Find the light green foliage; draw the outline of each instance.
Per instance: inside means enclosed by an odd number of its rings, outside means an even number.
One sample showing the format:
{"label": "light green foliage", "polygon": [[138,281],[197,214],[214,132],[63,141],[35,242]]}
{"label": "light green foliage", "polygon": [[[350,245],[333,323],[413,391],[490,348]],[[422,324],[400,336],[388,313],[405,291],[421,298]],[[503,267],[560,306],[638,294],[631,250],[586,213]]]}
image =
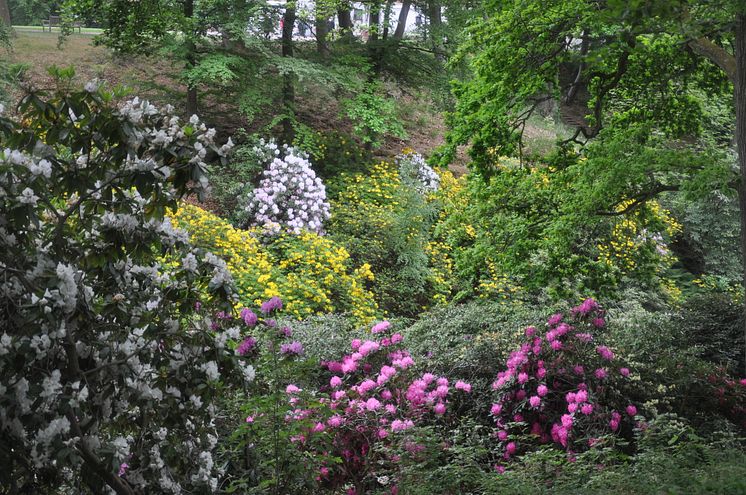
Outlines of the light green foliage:
{"label": "light green foliage", "polygon": [[[619,155],[598,157],[593,171],[588,170],[591,158],[553,166],[522,167],[515,161],[503,159],[497,171],[489,179],[475,174],[468,178],[465,200],[445,218],[443,225],[446,240],[453,249],[462,297],[471,297],[484,281],[501,275],[532,292],[545,292],[554,298],[577,294],[613,294],[617,287],[632,282],[651,288],[658,286],[669,261],[664,247],[676,229],[675,222],[655,204],[624,202],[614,199],[631,195],[605,196],[599,193],[602,184],[621,189],[634,187],[634,183],[620,183],[614,169],[602,167],[605,162],[624,158],[621,150]],[[663,159],[651,148],[650,159]],[[601,152],[609,150],[597,148]]]}
{"label": "light green foliage", "polygon": [[332,198],[332,217],[328,226],[329,236],[346,246],[353,258],[369,263],[375,276],[372,289],[381,308],[391,315],[413,317],[442,298],[436,297],[442,291],[439,285],[434,263],[428,253],[433,228],[440,208],[439,202],[435,196],[419,194],[414,188],[403,185],[395,165],[384,162],[374,165],[365,173],[351,175],[341,174],[330,189],[337,192]]}
{"label": "light green foliage", "polygon": [[402,124],[396,114],[396,107],[394,101],[383,97],[378,93],[379,89],[374,84],[353,97],[342,102],[345,110],[345,114],[353,123],[355,131],[365,144],[376,149],[381,145],[381,138],[389,136],[404,139],[406,135]]}

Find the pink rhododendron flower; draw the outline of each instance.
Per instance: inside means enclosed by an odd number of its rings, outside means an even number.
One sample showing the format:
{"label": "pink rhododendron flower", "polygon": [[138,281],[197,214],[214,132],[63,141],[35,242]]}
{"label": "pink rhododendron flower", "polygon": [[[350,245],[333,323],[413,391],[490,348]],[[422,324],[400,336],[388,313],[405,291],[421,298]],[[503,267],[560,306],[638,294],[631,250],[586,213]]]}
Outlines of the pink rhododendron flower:
{"label": "pink rhododendron flower", "polygon": [[351,347],[353,351],[357,351],[360,347],[362,343],[363,342],[359,339],[353,339],[351,342]]}
{"label": "pink rhododendron flower", "polygon": [[340,377],[337,376],[333,376],[330,380],[330,386],[334,388],[337,388],[342,385],[342,381]]}
{"label": "pink rhododendron flower", "polygon": [[243,356],[250,354],[257,350],[257,340],[250,336],[245,338],[237,348],[236,351],[237,354]]}
{"label": "pink rhododendron flower", "polygon": [[499,415],[501,413],[502,409],[502,405],[500,404],[494,403],[496,404],[492,404],[491,409],[491,414],[495,416]]}
{"label": "pink rhododendron flower", "polygon": [[553,315],[548,319],[547,324],[550,326],[554,326],[561,322],[564,316],[560,313],[558,313]]}
{"label": "pink rhododendron flower", "polygon": [[629,416],[635,416],[637,413],[637,408],[633,405],[631,404],[626,407],[626,411]]}
{"label": "pink rhododendron flower", "polygon": [[581,408],[581,412],[585,415],[587,416],[590,415],[593,411],[593,405],[585,403]]}
{"label": "pink rhododendron flower", "polygon": [[506,445],[505,449],[507,453],[511,455],[515,454],[517,450],[517,446],[515,442],[510,442]]}
{"label": "pink rhododendron flower", "polygon": [[339,415],[335,415],[331,417],[327,420],[327,424],[331,427],[335,428],[341,426],[343,423],[343,418]]}
{"label": "pink rhododendron flower", "polygon": [[561,420],[562,426],[567,429],[571,428],[573,424],[573,417],[568,414],[564,414],[566,415],[562,415]]}
{"label": "pink rhododendron flower", "polygon": [[375,334],[381,333],[388,329],[391,325],[392,324],[388,321],[383,321],[373,326],[371,330],[372,333]]}
{"label": "pink rhododendron flower", "polygon": [[542,384],[537,387],[537,395],[538,393],[539,397],[543,397],[547,395],[548,393],[548,389],[546,385]]}
{"label": "pink rhododendron flower", "polygon": [[499,430],[497,434],[499,440],[501,441],[505,441],[508,437],[508,432],[505,430]]}
{"label": "pink rhododendron flower", "polygon": [[392,431],[397,432],[408,430],[414,426],[413,421],[408,419],[403,421],[397,419],[391,422],[391,427]]}
{"label": "pink rhododendron flower", "polygon": [[529,400],[530,405],[534,408],[538,408],[541,403],[541,401],[540,397],[536,396],[532,396]]}
{"label": "pink rhododendron flower", "polygon": [[267,314],[273,311],[282,309],[283,304],[281,299],[277,296],[270,298],[267,302],[262,303],[261,308],[262,313]]}
{"label": "pink rhododendron flower", "polygon": [[390,341],[392,345],[398,344],[399,343],[403,341],[403,336],[399,333],[397,333],[392,335]]}
{"label": "pink rhododendron flower", "polygon": [[615,357],[614,356],[613,352],[606,346],[601,345],[596,347],[597,352],[603,359],[607,360],[611,360]]}
{"label": "pink rhododendron flower", "polygon": [[619,371],[622,376],[627,377],[630,375],[630,371],[628,368],[624,367],[622,368],[620,368]]}
{"label": "pink rhododendron flower", "polygon": [[523,372],[522,372],[518,374],[518,383],[520,384],[524,384],[528,381],[529,377],[527,373]]}
{"label": "pink rhododendron flower", "polygon": [[286,388],[286,393],[289,394],[296,394],[302,391],[303,390],[293,384],[289,384]]}
{"label": "pink rhododendron flower", "polygon": [[600,380],[605,379],[607,376],[607,371],[603,368],[598,368],[600,369],[596,369],[595,374],[596,378],[597,378]]}
{"label": "pink rhododendron flower", "polygon": [[531,326],[530,326],[525,329],[525,334],[527,337],[531,337],[535,335],[537,330],[536,329],[535,327]]}
{"label": "pink rhododendron flower", "polygon": [[464,382],[460,380],[456,382],[455,387],[456,389],[461,390],[467,393],[471,393],[471,384]]}
{"label": "pink rhododendron flower", "polygon": [[433,407],[434,414],[441,415],[446,412],[446,407],[444,403],[440,402]]}
{"label": "pink rhododendron flower", "polygon": [[368,410],[373,411],[380,409],[381,405],[380,401],[374,398],[370,398],[366,401],[365,405]]}
{"label": "pink rhododendron flower", "polygon": [[557,340],[553,341],[552,341],[550,345],[553,350],[558,351],[562,349],[563,347],[563,345],[561,341]]}
{"label": "pink rhododendron flower", "polygon": [[364,357],[373,352],[377,351],[380,347],[379,343],[374,341],[368,341],[364,342],[357,351]]}

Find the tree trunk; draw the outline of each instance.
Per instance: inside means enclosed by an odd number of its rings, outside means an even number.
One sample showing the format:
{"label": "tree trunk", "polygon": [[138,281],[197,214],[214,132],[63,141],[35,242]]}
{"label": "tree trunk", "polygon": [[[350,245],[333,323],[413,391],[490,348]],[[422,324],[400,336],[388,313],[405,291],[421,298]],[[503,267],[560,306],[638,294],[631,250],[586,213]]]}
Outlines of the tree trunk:
{"label": "tree trunk", "polygon": [[[283,134],[283,142],[287,144],[291,144],[294,138],[294,131],[293,127],[294,115],[294,87],[293,74],[289,73],[284,75],[282,95],[282,101],[284,117],[282,122]],[[296,19],[295,3],[288,2],[283,17],[282,40],[282,57],[294,57],[293,34],[293,30]]]}
{"label": "tree trunk", "polygon": [[574,99],[581,84],[583,75],[586,65],[586,58],[590,45],[590,41],[586,31],[584,29],[582,36],[580,55],[580,61],[576,75],[565,98],[565,103],[567,104],[571,103]]}
{"label": "tree trunk", "polygon": [[443,51],[441,40],[442,32],[442,25],[441,4],[439,0],[431,0],[428,4],[428,14],[430,22],[430,35],[432,48],[438,60],[443,61],[445,58]]}
{"label": "tree trunk", "polygon": [[393,2],[393,0],[387,0],[384,12],[383,29],[382,40],[386,40],[388,37],[390,26],[390,21],[391,13]]}
{"label": "tree trunk", "polygon": [[7,0],[0,0],[0,21],[7,25],[8,27],[12,26],[9,7],[8,6]]}
{"label": "tree trunk", "polygon": [[353,25],[351,13],[349,3],[345,3],[340,5],[338,9],[338,15],[339,25],[343,39],[351,40],[353,36]]}
{"label": "tree trunk", "polygon": [[402,7],[400,12],[396,29],[393,36],[394,40],[401,40],[404,35],[408,16],[411,5],[411,0],[404,0],[402,3]]}
{"label": "tree trunk", "polygon": [[[740,216],[740,238],[743,267],[742,280],[746,292],[746,12],[741,11],[737,16],[735,38],[735,56],[736,70],[734,86],[734,90],[736,113],[736,139],[738,154],[738,163],[740,171],[740,180],[738,189]],[[746,297],[744,297],[744,306],[743,331],[746,340]],[[746,346],[744,352],[746,357]]]}
{"label": "tree trunk", "polygon": [[[193,38],[195,34],[189,27],[184,34],[187,36],[186,46],[186,66],[187,70],[195,68],[196,62],[196,47]],[[187,117],[197,114],[198,108],[198,103],[197,90],[196,86],[188,84],[186,96],[186,113]],[[184,14],[186,19],[191,20],[194,12],[194,0],[185,0],[184,5]]]}
{"label": "tree trunk", "polygon": [[380,1],[376,1],[371,4],[370,8],[369,29],[369,34],[368,43],[372,44],[378,41],[379,37],[380,21],[380,15],[381,5]]}
{"label": "tree trunk", "polygon": [[[317,47],[317,51],[320,56],[325,57],[329,56],[329,49],[327,41],[328,31],[328,16],[325,16],[323,12],[318,12],[317,10],[315,18],[316,41]],[[317,4],[317,9],[319,8]]]}

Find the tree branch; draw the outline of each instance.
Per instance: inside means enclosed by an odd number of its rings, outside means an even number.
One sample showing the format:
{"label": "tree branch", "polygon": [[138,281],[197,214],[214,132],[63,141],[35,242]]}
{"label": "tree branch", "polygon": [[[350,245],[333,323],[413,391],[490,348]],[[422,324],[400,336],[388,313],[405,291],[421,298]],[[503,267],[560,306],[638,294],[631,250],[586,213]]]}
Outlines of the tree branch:
{"label": "tree branch", "polygon": [[731,82],[735,83],[736,79],[736,63],[735,56],[727,52],[726,50],[705,37],[689,40],[687,44],[693,52],[708,59],[722,69],[726,74]]}

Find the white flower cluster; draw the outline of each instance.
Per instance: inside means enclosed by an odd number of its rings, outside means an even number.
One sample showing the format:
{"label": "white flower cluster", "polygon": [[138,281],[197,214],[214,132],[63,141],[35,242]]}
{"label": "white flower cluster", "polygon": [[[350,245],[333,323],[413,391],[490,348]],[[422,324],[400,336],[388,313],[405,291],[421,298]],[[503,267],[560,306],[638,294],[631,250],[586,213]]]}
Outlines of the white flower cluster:
{"label": "white flower cluster", "polygon": [[419,193],[424,194],[437,191],[440,185],[440,178],[436,172],[426,162],[423,156],[415,152],[399,154],[396,159],[399,168],[399,172],[403,182],[416,189]]}
{"label": "white flower cluster", "polygon": [[292,147],[284,147],[282,154],[273,142],[261,143],[255,150],[259,155],[262,151],[262,145],[265,159],[272,157],[268,167],[264,172],[259,185],[252,193],[246,209],[253,221],[253,225],[266,227],[265,232],[276,230],[274,226],[278,224],[293,233],[297,234],[304,230],[323,234],[323,223],[330,218],[330,205],[327,199],[325,186],[312,169],[307,155]]}
{"label": "white flower cluster", "polygon": [[[214,142],[215,133],[194,117],[187,124],[136,98],[116,110],[99,104],[77,110],[77,122],[85,121],[99,137],[91,150],[45,149],[38,159],[35,149],[0,149],[0,211],[23,211],[23,215],[0,215],[0,319],[0,437],[14,447],[8,455],[20,459],[9,463],[10,479],[46,479],[36,470],[54,467],[72,486],[85,485],[86,471],[111,472],[114,480],[123,479],[138,493],[205,493],[215,491],[224,467],[212,457],[216,446],[216,387],[207,385],[220,381],[221,386],[242,386],[255,375],[252,367],[238,360],[226,342],[240,336],[231,330],[224,338],[203,315],[215,311],[214,301],[231,302],[232,280],[222,259],[189,246],[187,233],[176,229],[161,213],[183,193],[175,184],[188,184],[197,177],[203,164],[229,151],[231,143],[219,148]],[[88,118],[87,112],[107,112],[102,119]],[[73,491],[55,485],[41,492]],[[198,300],[204,313],[189,313]],[[205,301],[202,289],[207,286],[214,291]],[[163,258],[183,261],[172,266],[163,262]],[[81,131],[71,123],[67,133]],[[98,89],[91,85],[87,99]]]}

